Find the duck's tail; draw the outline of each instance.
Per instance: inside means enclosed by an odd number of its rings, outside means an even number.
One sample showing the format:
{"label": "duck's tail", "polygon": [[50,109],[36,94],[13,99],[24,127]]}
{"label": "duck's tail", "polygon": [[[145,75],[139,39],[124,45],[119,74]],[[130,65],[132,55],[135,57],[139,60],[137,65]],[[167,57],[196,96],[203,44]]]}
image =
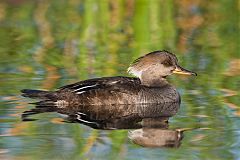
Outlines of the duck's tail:
{"label": "duck's tail", "polygon": [[37,102],[33,102],[29,104],[35,104],[35,108],[32,109],[28,111],[23,112],[22,115],[22,120],[24,121],[35,120],[28,117],[35,114],[36,114],[48,112],[54,112],[58,109],[57,108],[56,104],[57,106],[56,100],[57,102],[57,96],[54,91],[35,90],[34,90],[32,89],[23,89],[22,91],[21,89],[22,96],[31,98],[41,100]]}
{"label": "duck's tail", "polygon": [[53,92],[49,91],[37,90],[27,89],[23,89],[22,91],[21,89],[22,95],[22,96],[36,99],[52,99],[53,97]]}

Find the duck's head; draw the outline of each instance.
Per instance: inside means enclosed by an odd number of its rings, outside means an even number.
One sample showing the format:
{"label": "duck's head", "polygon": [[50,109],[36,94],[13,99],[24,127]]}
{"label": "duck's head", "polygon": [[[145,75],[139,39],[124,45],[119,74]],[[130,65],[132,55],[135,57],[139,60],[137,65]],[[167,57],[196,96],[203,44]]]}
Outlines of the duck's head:
{"label": "duck's head", "polygon": [[175,55],[167,51],[155,51],[150,53],[149,53],[137,59],[132,63],[128,69],[128,72],[138,77],[143,81],[146,79],[149,81],[150,80],[154,80],[158,79],[165,78],[169,75],[173,74],[174,73],[178,74],[191,75],[197,75],[196,73],[183,68],[184,67],[179,66],[177,58]]}

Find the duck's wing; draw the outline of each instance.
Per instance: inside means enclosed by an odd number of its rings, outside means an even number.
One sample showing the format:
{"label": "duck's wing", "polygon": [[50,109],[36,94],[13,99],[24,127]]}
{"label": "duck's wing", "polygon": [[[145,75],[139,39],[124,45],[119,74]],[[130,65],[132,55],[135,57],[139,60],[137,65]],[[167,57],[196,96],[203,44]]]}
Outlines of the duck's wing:
{"label": "duck's wing", "polygon": [[72,105],[101,105],[124,104],[131,104],[136,102],[137,96],[141,88],[140,80],[138,78],[124,77],[105,77],[101,78],[91,79],[83,81],[82,81],[62,87],[56,92],[59,100],[62,99]]}
{"label": "duck's wing", "polygon": [[115,91],[120,92],[125,92],[132,91],[137,88],[140,84],[140,80],[138,78],[126,77],[119,76],[117,77],[107,77],[91,79],[82,81],[72,84],[64,86],[60,88],[59,87],[59,91],[69,91],[76,94],[81,95],[81,94],[93,91],[97,91],[102,90],[111,92]]}

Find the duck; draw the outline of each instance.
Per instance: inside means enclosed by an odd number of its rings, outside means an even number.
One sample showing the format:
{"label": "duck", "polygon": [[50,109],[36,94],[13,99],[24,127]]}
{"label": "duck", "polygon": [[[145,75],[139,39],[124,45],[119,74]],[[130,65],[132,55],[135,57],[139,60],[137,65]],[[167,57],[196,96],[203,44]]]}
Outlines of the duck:
{"label": "duck", "polygon": [[185,69],[179,65],[177,57],[169,51],[164,50],[162,51],[154,51],[138,58],[130,64],[130,65],[127,71],[134,77],[121,76],[109,77],[105,77],[89,79],[63,86],[53,91],[29,89],[25,89],[21,90],[22,96],[41,100],[37,104],[50,105],[59,108],[67,108],[73,106],[91,106],[123,105],[146,104],[151,104],[172,103],[181,101],[180,95],[175,87],[167,81],[166,77],[173,74],[193,75],[198,76],[195,72]]}

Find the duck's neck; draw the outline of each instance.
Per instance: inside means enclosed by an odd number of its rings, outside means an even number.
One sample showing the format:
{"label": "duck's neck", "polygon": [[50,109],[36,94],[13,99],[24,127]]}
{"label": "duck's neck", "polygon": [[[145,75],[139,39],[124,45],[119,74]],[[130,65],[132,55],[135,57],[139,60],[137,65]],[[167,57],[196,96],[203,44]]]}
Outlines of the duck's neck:
{"label": "duck's neck", "polygon": [[160,75],[148,73],[143,73],[145,74],[142,74],[140,78],[141,82],[141,84],[142,84],[149,87],[163,87],[167,85],[169,85],[169,84],[166,79],[165,77],[161,77]]}

